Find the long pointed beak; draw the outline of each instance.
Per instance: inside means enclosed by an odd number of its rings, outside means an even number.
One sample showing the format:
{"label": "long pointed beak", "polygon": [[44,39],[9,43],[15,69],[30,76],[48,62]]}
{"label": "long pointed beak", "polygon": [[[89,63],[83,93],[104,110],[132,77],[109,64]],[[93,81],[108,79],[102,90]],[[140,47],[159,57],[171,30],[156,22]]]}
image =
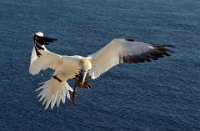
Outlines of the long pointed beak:
{"label": "long pointed beak", "polygon": [[84,83],[88,72],[84,72],[83,75],[83,77],[81,85],[81,87]]}

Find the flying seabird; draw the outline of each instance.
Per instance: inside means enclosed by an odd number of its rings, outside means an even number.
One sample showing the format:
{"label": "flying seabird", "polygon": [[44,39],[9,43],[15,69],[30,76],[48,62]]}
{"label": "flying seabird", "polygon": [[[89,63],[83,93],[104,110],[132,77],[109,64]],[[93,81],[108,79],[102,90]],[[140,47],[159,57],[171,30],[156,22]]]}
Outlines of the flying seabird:
{"label": "flying seabird", "polygon": [[[151,62],[152,60],[156,60],[165,56],[170,56],[171,51],[169,49],[170,45],[149,44],[131,39],[114,39],[106,45],[101,49],[95,53],[86,57],[81,56],[77,55],[73,56],[61,55],[51,52],[44,47],[52,42],[57,40],[52,38],[47,37],[41,32],[35,33],[33,38],[34,46],[32,52],[29,70],[30,74],[34,75],[38,74],[42,70],[46,69],[51,68],[55,71],[50,79],[44,82],[42,86],[35,91],[42,91],[37,95],[40,97],[39,101],[43,101],[43,105],[45,105],[45,111],[50,105],[52,110],[56,103],[58,107],[61,101],[64,103],[66,97],[72,101],[75,105],[76,95],[77,95],[76,86],[83,88],[88,89],[92,86],[88,82],[88,80],[98,78],[102,74],[112,68],[112,67],[121,63],[126,63],[130,64],[132,63]],[[75,79],[75,84],[73,88],[66,82],[71,79]],[[70,97],[69,91],[72,92]]]}

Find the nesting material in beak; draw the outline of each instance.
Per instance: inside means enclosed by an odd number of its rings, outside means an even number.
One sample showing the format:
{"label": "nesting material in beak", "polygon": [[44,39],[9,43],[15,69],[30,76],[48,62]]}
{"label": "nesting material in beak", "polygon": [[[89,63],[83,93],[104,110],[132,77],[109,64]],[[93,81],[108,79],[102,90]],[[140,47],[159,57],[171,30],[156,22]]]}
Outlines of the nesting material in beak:
{"label": "nesting material in beak", "polygon": [[83,71],[84,70],[79,70],[79,73],[75,75],[74,79],[76,80],[76,84],[77,83],[79,87],[83,88],[88,89],[92,87],[88,82],[88,81],[90,78],[89,74],[88,73]]}

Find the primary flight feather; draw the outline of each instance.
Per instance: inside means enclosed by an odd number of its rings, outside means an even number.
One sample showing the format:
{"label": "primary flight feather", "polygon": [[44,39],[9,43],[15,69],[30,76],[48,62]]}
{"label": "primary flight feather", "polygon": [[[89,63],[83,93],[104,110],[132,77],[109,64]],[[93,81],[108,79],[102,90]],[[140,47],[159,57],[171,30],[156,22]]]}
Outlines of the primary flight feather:
{"label": "primary flight feather", "polygon": [[[43,85],[35,91],[41,91],[38,96],[45,106],[45,110],[50,106],[52,110],[55,105],[59,106],[60,102],[65,103],[65,99],[66,97],[72,101],[75,105],[76,94],[77,96],[76,86],[87,89],[91,87],[87,80],[99,78],[98,77],[102,74],[112,68],[112,67],[121,63],[127,63],[129,64],[134,63],[149,62],[153,60],[156,60],[165,56],[170,56],[171,51],[167,48],[171,46],[166,45],[150,44],[142,42],[131,40],[133,39],[115,39],[110,42],[104,47],[95,53],[86,57],[75,55],[76,56],[59,55],[55,53],[51,52],[45,48],[45,44],[46,45],[52,42],[56,41],[56,39],[45,37],[42,32],[35,33],[33,38],[34,44],[32,51],[30,66],[29,70],[30,74],[34,75],[38,74],[42,70],[44,70],[48,68],[52,68],[55,72],[49,80],[43,83]],[[70,79],[75,79],[75,84],[73,88],[66,82]],[[69,91],[72,91],[71,97]]]}

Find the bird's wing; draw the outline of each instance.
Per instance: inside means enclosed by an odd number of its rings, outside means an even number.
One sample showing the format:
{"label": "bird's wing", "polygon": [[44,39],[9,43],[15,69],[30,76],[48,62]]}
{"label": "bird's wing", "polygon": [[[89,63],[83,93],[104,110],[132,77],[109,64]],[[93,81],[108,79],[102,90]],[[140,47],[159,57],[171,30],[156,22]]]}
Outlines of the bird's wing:
{"label": "bird's wing", "polygon": [[57,39],[52,38],[43,36],[34,35],[34,41],[35,43],[39,43],[41,45],[47,45],[52,42],[56,41]]}
{"label": "bird's wing", "polygon": [[71,79],[75,77],[76,73],[80,72],[79,71],[80,67],[79,63],[81,58],[83,57],[79,56],[68,56],[64,55],[63,57],[62,55],[59,63],[59,66],[56,66],[56,67],[54,75],[65,72],[67,75],[69,79]]}
{"label": "bird's wing", "polygon": [[90,56],[91,58],[92,65],[92,69],[90,70],[90,74],[93,79],[94,79],[100,76],[100,74],[104,73],[105,72],[114,66],[120,63],[132,63],[149,62],[152,60],[156,60],[159,58],[166,56],[170,56],[169,52],[170,53],[171,52],[167,47],[169,46],[163,45],[155,45],[142,42],[135,41],[131,39],[114,39],[104,47],[94,54]]}
{"label": "bird's wing", "polygon": [[41,87],[36,90],[36,91],[41,90],[41,91],[38,96],[41,99],[38,101],[43,101],[43,105],[45,105],[45,109],[47,109],[50,105],[52,110],[54,106],[56,103],[58,107],[61,101],[64,103],[65,103],[65,101],[66,95],[69,100],[70,98],[69,91],[73,91],[73,90],[68,84],[66,81],[75,77],[76,73],[78,73],[79,69],[80,69],[79,64],[79,59],[82,57],[78,56],[62,56],[60,66],[55,67],[55,71],[53,77],[49,80],[45,82],[44,83]]}
{"label": "bird's wing", "polygon": [[[54,68],[60,64],[61,56],[55,53],[48,51],[43,45],[42,47],[43,49],[42,50],[38,50],[36,47],[35,45],[32,51],[31,60],[30,64],[29,71],[32,75],[38,74],[40,71],[41,70],[45,70],[45,69],[49,68],[56,69]],[[40,54],[38,57],[38,53]]]}

